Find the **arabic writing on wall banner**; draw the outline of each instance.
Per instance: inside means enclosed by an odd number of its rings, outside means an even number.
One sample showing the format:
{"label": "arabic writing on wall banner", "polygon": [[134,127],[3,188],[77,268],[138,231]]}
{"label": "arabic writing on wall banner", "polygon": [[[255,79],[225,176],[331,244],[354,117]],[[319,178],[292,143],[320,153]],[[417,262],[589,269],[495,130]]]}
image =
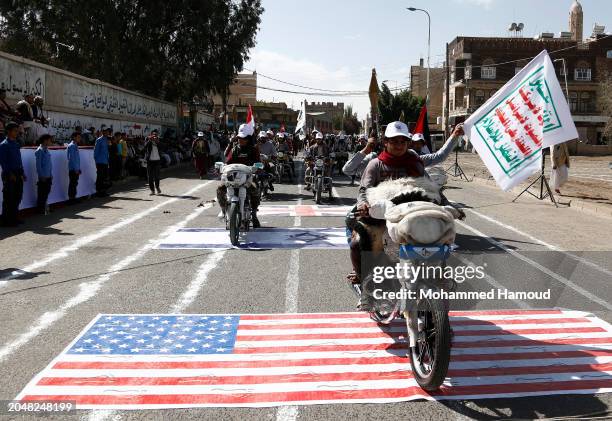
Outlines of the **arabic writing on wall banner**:
{"label": "arabic writing on wall banner", "polygon": [[177,117],[176,106],[146,98],[102,85],[95,84],[78,79],[63,77],[63,106],[73,109],[103,113],[111,115],[136,117],[155,121],[161,124],[176,125]]}
{"label": "arabic writing on wall banner", "polygon": [[131,136],[146,136],[150,134],[152,130],[156,129],[162,134],[162,128],[160,125],[139,123],[127,121],[123,121],[108,119],[97,118],[88,116],[76,115],[54,112],[49,112],[47,117],[49,121],[49,127],[55,135],[57,141],[68,142],[71,134],[78,125],[85,131],[90,127],[100,129],[103,125],[112,128],[113,132],[118,131],[124,132]]}
{"label": "arabic writing on wall banner", "polygon": [[198,111],[196,116],[196,120],[197,130],[205,130],[209,124],[213,124],[214,122],[214,117],[210,114],[199,111]]}
{"label": "arabic writing on wall banner", "polygon": [[13,61],[0,57],[0,87],[7,89],[7,100],[16,101],[23,99],[24,93],[31,93],[34,95],[44,95],[45,85],[45,70],[25,64]]}

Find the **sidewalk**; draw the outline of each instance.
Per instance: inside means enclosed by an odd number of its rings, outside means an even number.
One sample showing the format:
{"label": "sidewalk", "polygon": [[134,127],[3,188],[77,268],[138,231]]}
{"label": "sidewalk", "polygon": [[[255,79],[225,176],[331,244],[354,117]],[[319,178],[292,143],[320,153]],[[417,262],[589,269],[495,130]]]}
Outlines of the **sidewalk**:
{"label": "sidewalk", "polygon": [[[612,217],[612,156],[597,157],[571,156],[570,161],[569,181],[560,189],[563,194],[554,196],[560,204],[603,216]],[[473,178],[475,182],[484,182],[495,185],[495,181],[478,155],[466,152],[459,153],[458,162],[470,180]],[[518,194],[539,175],[535,175],[526,182],[512,190],[512,194]],[[546,177],[550,180],[551,165],[549,156],[546,156]],[[455,160],[452,154],[445,163],[444,168],[450,167]],[[536,183],[531,190],[534,194],[539,194],[540,184]]]}

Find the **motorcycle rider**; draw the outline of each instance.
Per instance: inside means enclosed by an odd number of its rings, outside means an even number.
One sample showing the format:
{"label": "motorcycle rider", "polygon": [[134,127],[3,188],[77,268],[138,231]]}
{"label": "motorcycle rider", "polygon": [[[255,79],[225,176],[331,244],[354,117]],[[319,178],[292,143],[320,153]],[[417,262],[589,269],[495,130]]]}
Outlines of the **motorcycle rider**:
{"label": "motorcycle rider", "polygon": [[[344,160],[348,155],[348,145],[346,141],[346,137],[344,134],[340,134],[337,138],[333,148],[333,152],[336,153],[336,159],[344,166]],[[339,168],[339,172],[341,172],[343,168]]]}
{"label": "motorcycle rider", "polygon": [[[270,137],[270,130],[266,133],[262,131],[259,133],[258,140],[258,147],[259,153],[267,156],[271,162],[276,162],[277,158],[277,150],[275,145]],[[274,191],[272,180],[274,173],[274,168],[268,163],[265,168],[265,171],[271,176],[268,178],[269,188],[270,191]]]}
{"label": "motorcycle rider", "polygon": [[[305,172],[305,177],[309,177],[312,175],[313,169],[311,164],[313,160],[319,157],[328,158],[330,153],[328,146],[323,141],[324,137],[322,133],[317,131],[315,137],[315,143],[311,146],[305,151],[305,157],[309,162],[308,166]],[[305,190],[311,190],[311,183],[306,182]]]}
{"label": "motorcycle rider", "polygon": [[[243,123],[239,128],[237,136],[227,147],[225,152],[226,164],[241,164],[251,166],[260,161],[260,154],[258,149],[253,143],[253,133],[252,128]],[[260,202],[260,193],[254,182],[246,189],[251,207],[253,228],[260,228],[260,223],[257,217],[257,213]],[[223,184],[217,188],[217,200],[222,210],[224,216],[227,209],[227,187]]]}
{"label": "motorcycle rider", "polygon": [[[450,153],[442,150],[446,148],[450,151],[455,140],[463,136],[463,124],[457,125],[445,145],[437,153],[419,156],[415,151],[409,148],[409,143],[411,136],[406,125],[402,122],[396,121],[388,125],[385,131],[384,142],[385,149],[380,155],[369,162],[362,176],[356,208],[357,218],[368,224],[384,224],[386,221],[369,218],[368,205],[366,199],[366,190],[377,185],[386,180],[408,177],[418,177],[426,174],[425,167],[437,160],[441,161]],[[352,238],[350,247],[353,272],[346,277],[353,283],[360,283],[361,253],[358,241]]]}
{"label": "motorcycle rider", "polygon": [[278,152],[283,152],[287,157],[291,169],[290,176],[292,180],[294,175],[295,169],[295,165],[292,154],[293,152],[292,146],[289,142],[288,136],[281,132],[277,134],[278,138],[278,146],[277,148]]}
{"label": "motorcycle rider", "polygon": [[[386,180],[408,177],[419,177],[425,174],[424,164],[417,153],[408,148],[408,143],[411,139],[407,125],[399,120],[387,125],[384,136],[384,149],[378,157],[371,160],[368,164],[362,176],[356,208],[356,214],[358,219],[367,224],[385,224],[385,220],[377,220],[369,217],[369,209],[366,197],[366,192],[368,188],[374,187]],[[361,266],[361,251],[359,242],[353,233],[350,245],[350,253],[353,272],[346,277],[352,283],[360,284]]]}

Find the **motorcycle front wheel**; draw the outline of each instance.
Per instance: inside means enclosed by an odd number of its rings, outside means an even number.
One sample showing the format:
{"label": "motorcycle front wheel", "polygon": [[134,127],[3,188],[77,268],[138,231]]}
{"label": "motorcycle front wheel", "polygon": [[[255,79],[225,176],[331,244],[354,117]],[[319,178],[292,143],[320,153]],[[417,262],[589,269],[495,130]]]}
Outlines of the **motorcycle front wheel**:
{"label": "motorcycle front wheel", "polygon": [[229,212],[229,216],[230,240],[232,245],[237,246],[239,245],[239,235],[240,231],[241,219],[240,207],[238,203],[232,203]]}
{"label": "motorcycle front wheel", "polygon": [[447,375],[451,351],[451,333],[447,307],[443,300],[421,299],[417,302],[417,317],[422,323],[422,328],[418,333],[416,346],[411,348],[409,353],[413,374],[420,387],[427,391],[437,391]]}
{"label": "motorcycle front wheel", "polygon": [[321,198],[323,187],[323,181],[322,177],[318,177],[317,182],[316,191],[315,202],[316,204],[320,204],[321,202]]}

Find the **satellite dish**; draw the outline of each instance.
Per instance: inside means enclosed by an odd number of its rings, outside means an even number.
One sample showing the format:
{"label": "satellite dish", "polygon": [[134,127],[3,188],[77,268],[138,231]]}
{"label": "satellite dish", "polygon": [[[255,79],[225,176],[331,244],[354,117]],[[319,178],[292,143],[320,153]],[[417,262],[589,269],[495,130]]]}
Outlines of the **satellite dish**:
{"label": "satellite dish", "polygon": [[524,23],[519,23],[517,26],[517,30],[520,31],[522,31],[524,28]]}
{"label": "satellite dish", "polygon": [[513,22],[510,26],[508,30],[511,31],[515,31],[517,27],[517,24]]}

